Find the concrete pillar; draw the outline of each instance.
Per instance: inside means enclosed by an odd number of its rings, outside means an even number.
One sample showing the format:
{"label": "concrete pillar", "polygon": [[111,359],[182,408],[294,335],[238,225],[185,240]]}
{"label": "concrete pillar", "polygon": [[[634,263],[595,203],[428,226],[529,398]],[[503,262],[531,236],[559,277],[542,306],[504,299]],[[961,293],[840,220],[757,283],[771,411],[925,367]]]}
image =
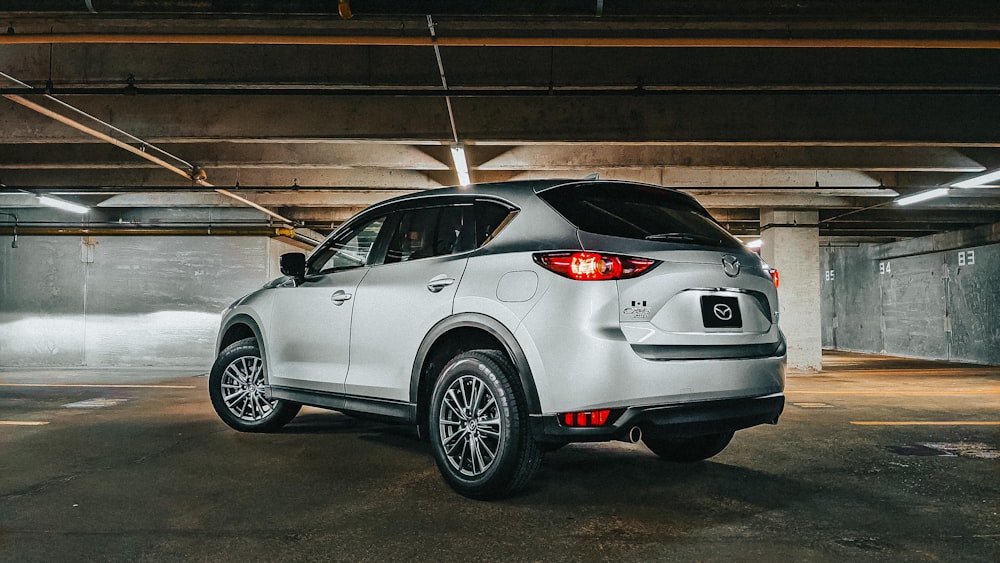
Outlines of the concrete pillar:
{"label": "concrete pillar", "polygon": [[761,208],[761,233],[764,244],[761,250],[761,255],[767,263],[778,270],[780,277],[779,293],[780,309],[779,324],[787,340],[788,346],[788,366],[790,370],[809,372],[822,370],[822,340],[820,308],[821,304],[818,217],[818,211],[789,210]]}

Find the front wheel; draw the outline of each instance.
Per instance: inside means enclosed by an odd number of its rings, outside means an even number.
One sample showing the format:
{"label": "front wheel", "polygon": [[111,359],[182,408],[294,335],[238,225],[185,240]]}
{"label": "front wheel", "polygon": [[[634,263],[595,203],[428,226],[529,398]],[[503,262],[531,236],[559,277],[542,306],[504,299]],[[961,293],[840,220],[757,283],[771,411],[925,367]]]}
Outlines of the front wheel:
{"label": "front wheel", "polygon": [[691,463],[707,459],[721,452],[730,442],[734,434],[733,430],[732,431],[683,439],[659,439],[643,437],[643,441],[647,448],[664,460],[685,463]]}
{"label": "front wheel", "polygon": [[511,495],[522,489],[538,471],[544,452],[530,434],[527,408],[514,367],[501,353],[487,350],[477,350],[459,354],[445,365],[434,385],[428,411],[428,431],[436,462],[445,480],[456,492],[471,498],[484,500],[500,498]]}
{"label": "front wheel", "polygon": [[232,428],[245,432],[271,432],[279,429],[295,417],[300,408],[301,404],[266,397],[265,390],[267,384],[263,359],[256,339],[248,338],[231,344],[221,352],[213,365],[209,380],[209,393],[214,409],[223,421]]}

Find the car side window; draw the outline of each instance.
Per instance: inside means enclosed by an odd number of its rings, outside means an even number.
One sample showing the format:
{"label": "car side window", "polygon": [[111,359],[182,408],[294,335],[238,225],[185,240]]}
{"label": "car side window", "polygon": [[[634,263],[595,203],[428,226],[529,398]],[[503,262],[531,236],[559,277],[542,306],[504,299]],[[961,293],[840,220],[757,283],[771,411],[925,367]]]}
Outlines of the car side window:
{"label": "car side window", "polygon": [[370,252],[387,217],[383,216],[361,224],[333,240],[329,244],[313,261],[309,269],[310,273],[314,274],[331,272],[344,269],[360,267],[367,265]]}
{"label": "car side window", "polygon": [[512,214],[512,210],[498,203],[489,201],[485,201],[479,200],[475,204],[476,228],[474,246],[476,248],[483,245],[497,234],[508,221],[509,216]]}
{"label": "car side window", "polygon": [[391,237],[384,262],[388,264],[463,252],[474,249],[474,232],[473,209],[472,205],[455,205],[440,207],[432,207],[403,211],[395,231]]}

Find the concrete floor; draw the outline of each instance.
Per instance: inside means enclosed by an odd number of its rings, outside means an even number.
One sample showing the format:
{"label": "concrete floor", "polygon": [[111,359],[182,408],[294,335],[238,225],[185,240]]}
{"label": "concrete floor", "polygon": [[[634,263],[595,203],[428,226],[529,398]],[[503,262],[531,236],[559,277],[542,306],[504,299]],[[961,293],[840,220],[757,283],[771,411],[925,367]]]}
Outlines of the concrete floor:
{"label": "concrete floor", "polygon": [[[642,447],[625,444],[572,445],[547,455],[541,475],[524,494],[504,502],[474,502],[452,493],[441,480],[426,445],[402,428],[354,420],[340,414],[307,409],[280,434],[242,435],[225,427],[213,413],[206,394],[206,378],[189,373],[141,371],[0,371],[0,421],[43,425],[0,424],[0,561],[141,561],[145,560],[242,561],[310,560],[393,561],[609,560],[614,561],[999,561],[1000,556],[1000,457],[1000,392],[1000,369],[828,353],[822,375],[788,377],[788,406],[779,425],[741,431],[728,449],[711,461],[693,465],[665,464]],[[91,408],[66,408],[69,403],[102,398]],[[43,386],[39,383],[98,387]]]}

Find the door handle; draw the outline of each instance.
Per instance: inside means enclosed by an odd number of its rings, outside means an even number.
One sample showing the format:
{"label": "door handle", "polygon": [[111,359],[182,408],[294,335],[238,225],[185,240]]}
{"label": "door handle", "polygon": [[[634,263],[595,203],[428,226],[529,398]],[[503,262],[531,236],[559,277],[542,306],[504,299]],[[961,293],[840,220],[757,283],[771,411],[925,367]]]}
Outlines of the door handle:
{"label": "door handle", "polygon": [[340,306],[345,302],[353,297],[353,295],[342,290],[338,290],[331,295],[331,300],[335,306]]}
{"label": "door handle", "polygon": [[439,292],[446,287],[452,285],[456,280],[444,274],[442,274],[430,279],[427,285],[427,289],[433,293]]}

